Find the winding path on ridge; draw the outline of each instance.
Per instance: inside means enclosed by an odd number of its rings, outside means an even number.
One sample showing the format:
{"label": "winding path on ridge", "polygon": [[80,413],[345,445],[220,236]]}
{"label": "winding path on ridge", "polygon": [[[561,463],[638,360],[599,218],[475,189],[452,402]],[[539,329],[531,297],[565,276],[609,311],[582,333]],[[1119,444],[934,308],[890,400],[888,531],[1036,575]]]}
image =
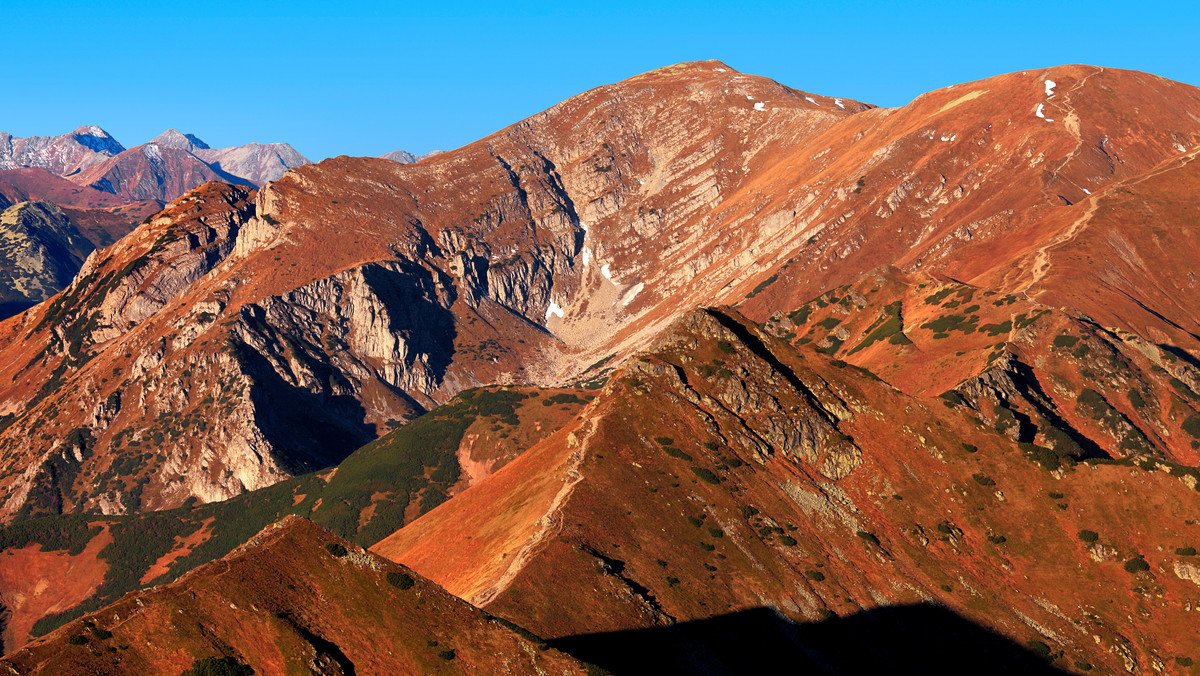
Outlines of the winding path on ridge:
{"label": "winding path on ridge", "polygon": [[552,500],[545,513],[539,521],[539,527],[528,539],[516,553],[505,572],[492,584],[471,597],[469,601],[472,605],[482,608],[507,588],[530,561],[539,545],[560,525],[559,512],[583,477],[579,470],[586,455],[588,445],[597,428],[596,420],[591,420],[587,423],[588,429],[577,442],[578,448],[571,454],[563,473],[564,483]]}

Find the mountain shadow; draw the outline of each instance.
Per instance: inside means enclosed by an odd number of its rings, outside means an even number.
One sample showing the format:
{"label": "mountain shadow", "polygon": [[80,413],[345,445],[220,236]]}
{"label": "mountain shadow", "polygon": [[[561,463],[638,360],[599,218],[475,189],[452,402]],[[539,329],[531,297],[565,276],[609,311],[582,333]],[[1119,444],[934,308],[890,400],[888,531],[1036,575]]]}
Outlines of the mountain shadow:
{"label": "mountain shadow", "polygon": [[6,319],[21,313],[36,305],[37,301],[21,300],[0,302],[0,320]]}
{"label": "mountain shadow", "polygon": [[[255,423],[272,446],[273,457],[286,472],[297,475],[337,464],[374,437],[375,428],[366,423],[366,411],[358,400],[351,396],[311,392],[286,382],[275,370],[270,361],[251,347],[231,340],[229,348],[245,373],[251,377],[250,397],[256,402]],[[329,372],[318,364],[310,365],[326,378]]]}
{"label": "mountain shadow", "polygon": [[799,625],[764,607],[665,627],[564,637],[549,642],[553,647],[611,671],[616,676],[648,674],[902,674],[1047,675],[1068,673],[1055,667],[1048,657],[1022,646],[943,607],[931,603],[870,609],[854,615]]}

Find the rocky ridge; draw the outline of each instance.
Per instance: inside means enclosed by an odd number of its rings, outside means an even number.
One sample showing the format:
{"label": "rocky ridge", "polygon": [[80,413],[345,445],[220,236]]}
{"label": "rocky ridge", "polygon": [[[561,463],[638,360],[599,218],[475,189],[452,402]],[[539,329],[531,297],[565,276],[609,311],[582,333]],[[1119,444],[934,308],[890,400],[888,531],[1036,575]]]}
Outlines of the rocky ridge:
{"label": "rocky ridge", "polygon": [[585,674],[583,664],[520,633],[397,565],[369,553],[302,519],[291,517],[267,528],[228,556],[196,570],[178,582],[129,596],[98,613],[90,614],[3,658],[4,666],[19,674],[180,674],[181,665],[195,669],[253,669],[255,673],[289,673],[295,671],[343,676],[356,673],[469,673],[501,667],[511,674]]}
{"label": "rocky ridge", "polygon": [[[157,392],[162,412],[247,396],[255,411],[234,436],[255,441],[235,458],[193,454],[192,446],[217,449],[210,432],[172,435],[166,455],[174,468],[248,463],[237,477],[217,470],[210,480],[150,478],[144,508],[229,495],[338,458],[381,428],[446,401],[463,388],[486,382],[560,383],[581,377],[589,364],[620,359],[648,343],[683,310],[717,301],[739,302],[758,321],[885,263],[1042,298],[1073,291],[1052,262],[1082,237],[1067,237],[1081,218],[1096,219],[1129,190],[1159,189],[1138,177],[1190,171],[1197,126],[1175,104],[1198,99],[1195,89],[1140,74],[1077,66],[1007,75],[931,93],[900,109],[877,109],[845,99],[816,96],[736,72],[717,61],[674,66],[585,93],[467,147],[407,165],[365,158],[338,158],[292,170],[257,194],[253,210],[220,217],[237,223],[232,248],[205,249],[203,273],[176,275],[165,257],[142,248],[113,253],[103,273],[67,293],[52,316],[45,307],[8,326],[7,350],[32,356],[48,322],[91,315],[79,305],[97,282],[148,255],[130,290],[151,274],[176,280],[129,306],[143,308],[126,317],[105,309],[78,339],[50,349],[0,397],[13,416],[12,439],[38,425],[52,425],[51,439],[82,426],[69,416],[50,423],[57,410],[94,410],[117,389],[107,375],[118,366],[137,383],[150,369],[175,392]],[[1133,299],[1105,325],[1189,346],[1187,315],[1129,287]],[[28,411],[28,391],[47,378],[37,370],[94,385],[75,391],[42,415]],[[175,219],[188,231],[186,209],[170,208],[138,237],[139,247],[155,243]],[[135,509],[125,498],[74,495],[69,508]],[[118,429],[94,432],[97,464],[83,476],[103,471]],[[1144,103],[1139,117],[1112,102],[1135,97]],[[267,398],[297,418],[268,413],[255,403]],[[76,342],[79,354],[98,354],[81,367],[67,361]],[[1099,315],[1101,296],[1078,305]],[[1045,119],[1046,106],[1061,108],[1061,118]]]}
{"label": "rocky ridge", "polygon": [[[985,673],[1156,669],[1200,651],[1187,627],[1200,595],[1191,575],[1197,517],[1196,469],[1150,458],[1138,463],[1094,458],[1051,466],[988,417],[987,408],[909,395],[806,342],[797,348],[727,308],[693,312],[675,323],[649,351],[628,361],[577,419],[481,482],[372,547],[491,612],[510,619],[615,672],[647,668],[666,673],[737,673],[758,664],[809,664],[858,673],[874,668],[977,669]],[[915,610],[930,603],[1008,637],[1014,646],[984,648],[959,620],[944,622]],[[963,640],[962,653],[909,646],[913,626]],[[811,633],[817,622],[860,617],[878,632]]]}
{"label": "rocky ridge", "polygon": [[70,175],[122,152],[126,149],[101,128],[94,126],[82,126],[71,132],[60,136],[19,138],[0,131],[0,169],[10,169],[26,167],[42,168],[61,176]]}

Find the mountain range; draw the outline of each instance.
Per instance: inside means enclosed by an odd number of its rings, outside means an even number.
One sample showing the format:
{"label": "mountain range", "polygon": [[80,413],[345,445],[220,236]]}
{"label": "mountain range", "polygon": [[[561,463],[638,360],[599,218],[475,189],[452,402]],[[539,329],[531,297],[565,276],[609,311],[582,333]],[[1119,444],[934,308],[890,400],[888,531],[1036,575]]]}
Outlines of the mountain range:
{"label": "mountain range", "polygon": [[[164,204],[211,180],[256,187],[280,178],[288,169],[311,163],[286,143],[253,143],[214,150],[196,136],[169,129],[142,146],[126,149],[99,126],[84,126],[62,136],[18,138],[0,132],[0,209],[22,202],[43,202],[34,209],[63,208],[66,221],[58,226],[98,247],[106,246],[133,229],[142,220],[161,209]],[[22,264],[17,264],[11,251],[4,266],[9,278],[0,283],[0,318],[8,316],[56,293],[79,269],[83,259],[73,255],[58,257],[54,248],[44,249],[37,240],[57,237],[54,233],[25,231],[7,234],[6,240],[22,252],[37,250],[38,254],[21,253]],[[432,156],[441,151],[419,155],[397,150],[382,157],[406,164]]]}
{"label": "mountain range", "polygon": [[[550,669],[563,673],[743,673],[787,667],[825,672],[1189,671],[1200,652],[1190,615],[1200,606],[1200,319],[1194,270],[1199,228],[1200,89],[1144,73],[1078,65],[1023,71],[933,91],[898,109],[806,92],[706,60],[670,66],[583,93],[463,148],[430,156],[296,161],[278,148],[209,150],[198,138],[172,131],[129,151],[88,127],[54,141],[7,139],[8,155],[91,189],[71,197],[110,210],[103,196],[145,197],[147,161],[194,185],[114,243],[92,251],[61,224],[67,207],[9,206],[5,228],[63,233],[38,245],[84,262],[62,292],[0,323],[0,591],[7,662],[21,673],[165,673],[207,658],[273,673],[295,663],[325,674],[382,668],[372,630],[401,638],[391,663],[403,670]],[[449,604],[422,610],[448,635],[429,638],[394,613],[390,571]],[[229,638],[253,621],[280,653]],[[323,618],[298,611],[323,594],[347,601]],[[235,568],[242,583],[222,588],[214,579]],[[30,246],[3,252],[13,262],[36,256]],[[182,621],[147,633],[177,609]],[[444,640],[458,653],[433,660]],[[287,604],[291,584],[308,596]]]}
{"label": "mountain range", "polygon": [[212,180],[258,186],[277,179],[289,168],[311,163],[286,143],[259,144],[255,143],[214,150],[196,136],[169,129],[145,144],[127,149],[100,127],[84,126],[61,136],[18,138],[0,132],[0,169],[40,168],[80,185],[115,195],[127,202],[142,200],[170,201],[195,187]]}

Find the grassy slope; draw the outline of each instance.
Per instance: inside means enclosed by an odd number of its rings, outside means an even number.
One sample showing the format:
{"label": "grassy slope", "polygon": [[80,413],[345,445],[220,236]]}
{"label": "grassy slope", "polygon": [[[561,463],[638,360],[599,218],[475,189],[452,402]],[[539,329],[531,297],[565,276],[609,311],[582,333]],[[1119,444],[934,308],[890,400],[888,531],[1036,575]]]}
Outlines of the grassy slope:
{"label": "grassy slope", "polygon": [[[79,556],[106,524],[112,543],[79,564],[100,570],[104,579],[97,589],[83,588],[75,599],[61,599],[53,613],[24,620],[22,626],[32,624],[32,635],[40,635],[68,620],[98,608],[141,586],[171,581],[195,567],[220,558],[270,523],[290,514],[303,516],[354,542],[368,546],[444,500],[461,477],[457,452],[466,429],[485,422],[488,430],[514,430],[523,420],[531,422],[516,436],[531,442],[550,433],[585,403],[573,393],[568,397],[554,390],[493,388],[465,391],[452,402],[384,436],[352,454],[332,472],[328,471],[298,477],[221,503],[122,517],[91,515],[58,516],[19,522],[0,531],[0,550],[15,551],[39,546],[46,557]],[[26,596],[40,581],[29,577],[13,580],[14,588],[1,590],[7,598]],[[148,578],[146,573],[160,561],[171,561],[165,573]],[[522,449],[512,447],[492,460],[499,463]],[[10,634],[8,650],[24,642],[26,637]],[[541,402],[557,397],[555,406],[545,406]],[[10,604],[9,612],[22,612]]]}
{"label": "grassy slope", "polygon": [[136,594],[58,630],[4,659],[7,666],[25,674],[176,674],[199,660],[224,659],[251,667],[254,673],[457,673],[487,671],[503,665],[506,673],[582,673],[582,666],[569,657],[514,630],[397,565],[373,556],[304,519],[290,518],[272,526],[222,560],[203,566],[175,583]]}

